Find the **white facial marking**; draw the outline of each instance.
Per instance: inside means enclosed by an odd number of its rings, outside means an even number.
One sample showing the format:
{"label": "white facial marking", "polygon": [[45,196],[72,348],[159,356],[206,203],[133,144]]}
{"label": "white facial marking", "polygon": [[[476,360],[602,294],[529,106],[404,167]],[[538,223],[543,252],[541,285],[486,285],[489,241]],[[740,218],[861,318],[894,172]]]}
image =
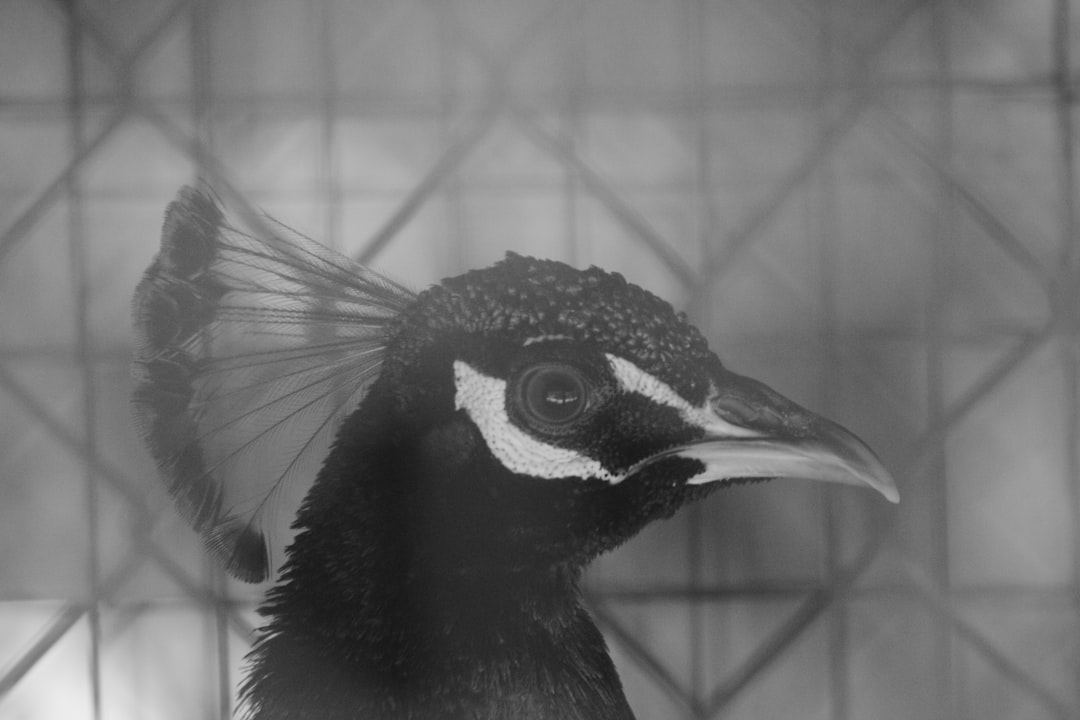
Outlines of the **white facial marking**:
{"label": "white facial marking", "polygon": [[464,409],[479,430],[489,449],[502,465],[512,472],[547,479],[567,477],[597,478],[614,484],[623,479],[624,475],[610,472],[596,460],[575,451],[550,445],[533,437],[512,423],[506,412],[506,381],[484,375],[462,361],[456,360],[454,364],[455,386],[455,405],[457,409]]}
{"label": "white facial marking", "polygon": [[525,340],[522,346],[525,347],[537,343],[572,339],[570,336],[557,334],[553,335],[543,335],[529,338]]}
{"label": "white facial marking", "polygon": [[623,391],[641,394],[655,403],[677,409],[686,423],[701,427],[709,437],[755,437],[761,435],[757,431],[736,425],[719,416],[710,406],[707,399],[701,407],[694,407],[668,385],[654,376],[644,371],[628,360],[609,354],[605,354]]}

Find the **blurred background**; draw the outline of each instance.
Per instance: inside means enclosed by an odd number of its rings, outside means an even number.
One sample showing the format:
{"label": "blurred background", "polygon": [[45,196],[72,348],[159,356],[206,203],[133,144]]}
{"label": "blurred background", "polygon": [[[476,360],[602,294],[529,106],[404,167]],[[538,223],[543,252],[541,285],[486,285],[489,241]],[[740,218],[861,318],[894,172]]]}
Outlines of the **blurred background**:
{"label": "blurred background", "polygon": [[226,581],[175,513],[129,423],[129,303],[134,286],[156,251],[163,209],[181,185],[203,176],[233,208],[257,208],[416,287],[497,259],[510,250],[616,270],[689,312],[725,362],[859,432],[895,473],[903,500],[895,507],[869,491],[781,482],[728,490],[650,530],[592,568],[587,590],[639,718],[988,719],[1080,718],[1080,247],[1077,186],[1080,3],[1069,0],[565,0],[324,0],[0,0],[0,719],[229,718],[263,587]]}

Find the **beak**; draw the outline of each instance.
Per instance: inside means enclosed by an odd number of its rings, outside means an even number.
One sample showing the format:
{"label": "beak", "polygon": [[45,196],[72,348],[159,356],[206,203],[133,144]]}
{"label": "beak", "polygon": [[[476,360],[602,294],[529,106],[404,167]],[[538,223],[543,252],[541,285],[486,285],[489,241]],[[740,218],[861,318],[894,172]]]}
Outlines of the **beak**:
{"label": "beak", "polygon": [[704,469],[688,480],[688,484],[724,483],[748,479],[797,478],[872,487],[893,503],[899,502],[899,493],[890,474],[867,445],[845,428],[798,405],[758,381],[728,372],[723,379],[723,386],[712,394],[694,420],[705,430],[703,437],[690,443],[665,450],[639,463],[631,473],[665,458],[677,457],[698,460]]}

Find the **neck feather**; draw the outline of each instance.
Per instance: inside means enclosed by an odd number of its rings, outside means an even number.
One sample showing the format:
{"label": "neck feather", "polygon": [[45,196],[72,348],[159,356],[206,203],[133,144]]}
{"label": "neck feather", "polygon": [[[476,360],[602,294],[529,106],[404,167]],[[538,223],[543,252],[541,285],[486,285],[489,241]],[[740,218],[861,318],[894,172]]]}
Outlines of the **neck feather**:
{"label": "neck feather", "polygon": [[269,622],[251,657],[251,669],[243,691],[253,719],[304,717],[314,708],[326,718],[589,718],[593,720],[626,720],[632,717],[601,634],[582,605],[578,587],[581,566],[462,562],[457,548],[446,554],[416,531],[417,488],[410,478],[384,476],[389,463],[356,454],[347,463],[332,455],[298,518],[299,530],[280,581],[260,610]]}

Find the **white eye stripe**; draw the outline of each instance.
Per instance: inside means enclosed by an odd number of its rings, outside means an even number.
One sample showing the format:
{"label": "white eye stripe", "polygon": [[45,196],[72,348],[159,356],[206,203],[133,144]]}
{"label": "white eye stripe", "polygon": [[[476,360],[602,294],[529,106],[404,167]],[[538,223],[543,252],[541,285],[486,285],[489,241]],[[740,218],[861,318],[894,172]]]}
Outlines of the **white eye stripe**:
{"label": "white eye stripe", "polygon": [[[465,411],[479,430],[488,448],[500,463],[512,472],[545,479],[569,477],[596,478],[616,485],[626,477],[626,472],[612,472],[595,459],[577,451],[548,444],[532,436],[510,421],[506,408],[507,381],[487,376],[460,360],[454,360],[455,408]],[[606,358],[620,387],[624,392],[642,395],[654,403],[676,409],[686,423],[700,427],[708,437],[753,437],[761,435],[757,431],[735,425],[718,416],[706,400],[701,407],[694,407],[668,385],[629,361],[607,353]]]}
{"label": "white eye stripe", "polygon": [[693,406],[667,384],[623,358],[609,354],[604,354],[611,366],[614,375],[621,388],[626,392],[639,394],[660,405],[670,407],[678,411],[686,423],[703,428],[708,436],[731,437],[752,437],[760,435],[756,431],[735,425],[723,419],[710,407],[708,399],[699,407]]}
{"label": "white eye stripe", "polygon": [[526,347],[533,344],[547,342],[566,340],[572,340],[570,336],[558,334],[551,334],[547,335],[542,335],[529,338],[525,340],[522,346]]}
{"label": "white eye stripe", "polygon": [[513,424],[508,417],[505,405],[507,383],[503,380],[486,376],[462,361],[456,360],[454,364],[456,410],[464,409],[479,430],[489,449],[502,465],[512,472],[545,479],[569,477],[597,478],[614,484],[623,479],[624,474],[610,472],[599,461],[575,451],[547,444],[533,437]]}
{"label": "white eye stripe", "polygon": [[668,385],[654,376],[642,370],[633,363],[623,358],[609,354],[604,354],[611,367],[614,375],[620,386],[625,392],[641,394],[656,403],[671,407],[683,413],[691,413],[697,409],[692,406]]}

